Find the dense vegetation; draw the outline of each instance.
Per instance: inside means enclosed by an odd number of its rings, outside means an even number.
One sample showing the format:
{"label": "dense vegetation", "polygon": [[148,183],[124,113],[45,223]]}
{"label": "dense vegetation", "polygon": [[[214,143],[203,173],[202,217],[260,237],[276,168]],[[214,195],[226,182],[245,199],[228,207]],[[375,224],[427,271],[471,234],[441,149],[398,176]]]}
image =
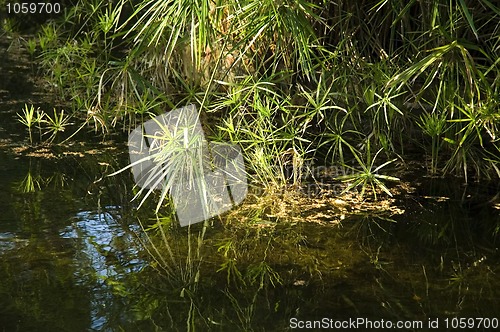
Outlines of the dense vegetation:
{"label": "dense vegetation", "polygon": [[[429,175],[456,174],[466,179],[499,176],[500,148],[498,141],[500,68],[499,51],[500,9],[488,1],[343,1],[204,1],[100,1],[79,1],[66,9],[64,15],[57,20],[48,21],[34,38],[26,41],[26,46],[41,65],[41,74],[46,76],[60,99],[68,102],[73,117],[84,120],[98,131],[106,132],[114,127],[129,129],[149,116],[191,103],[199,106],[213,138],[237,142],[243,147],[251,172],[259,182],[268,185],[285,183],[287,164],[293,165],[296,174],[304,165],[331,163],[358,169],[355,184],[383,184],[372,176],[377,166],[397,158],[401,161],[425,158]],[[61,122],[65,114],[55,115]]]}

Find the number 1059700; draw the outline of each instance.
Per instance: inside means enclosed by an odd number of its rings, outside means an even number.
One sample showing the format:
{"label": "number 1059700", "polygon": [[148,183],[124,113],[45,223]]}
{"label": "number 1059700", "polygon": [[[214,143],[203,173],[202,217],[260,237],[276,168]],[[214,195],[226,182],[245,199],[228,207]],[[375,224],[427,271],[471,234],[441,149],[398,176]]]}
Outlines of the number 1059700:
{"label": "number 1059700", "polygon": [[8,14],[53,14],[57,14],[61,12],[61,7],[60,3],[36,2],[32,2],[28,3],[7,3],[6,5]]}

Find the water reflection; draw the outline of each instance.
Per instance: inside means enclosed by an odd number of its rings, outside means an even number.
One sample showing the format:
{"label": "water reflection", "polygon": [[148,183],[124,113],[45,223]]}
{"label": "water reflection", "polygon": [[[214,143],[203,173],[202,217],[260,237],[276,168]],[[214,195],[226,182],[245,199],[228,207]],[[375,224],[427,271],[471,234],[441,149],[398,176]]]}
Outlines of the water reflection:
{"label": "water reflection", "polygon": [[[62,162],[56,158],[30,158],[1,154],[0,169],[11,171],[0,174],[0,264],[0,330],[11,331],[65,331],[101,330],[105,326],[118,326],[122,310],[121,303],[116,298],[122,276],[139,271],[144,263],[139,257],[134,241],[134,226],[122,225],[123,206],[110,204],[115,202],[102,187],[106,183],[96,184],[94,179],[103,174],[95,157],[79,160],[75,158],[65,158]],[[92,184],[98,194],[89,193]]]}
{"label": "water reflection", "polygon": [[15,233],[7,232],[2,232],[4,233],[0,233],[0,254],[7,251],[12,250],[18,247],[27,245],[29,243],[27,240],[18,238],[16,234]]}
{"label": "water reflection", "polygon": [[2,281],[1,293],[12,300],[3,307],[0,313],[1,321],[10,324],[6,326],[22,330],[36,329],[49,331],[54,329],[83,330],[89,328],[99,330],[109,322],[109,314],[113,312],[114,303],[113,286],[110,281],[118,282],[120,278],[130,272],[138,271],[144,264],[138,257],[138,252],[133,244],[133,233],[127,233],[113,217],[113,207],[105,207],[109,212],[84,211],[78,212],[70,225],[63,228],[58,235],[45,232],[22,238],[13,233],[3,232],[0,236],[0,254],[2,258],[0,277]]}
{"label": "water reflection", "polygon": [[113,206],[107,206],[101,211],[82,211],[77,213],[71,225],[65,227],[59,234],[62,239],[73,239],[77,248],[73,262],[75,266],[75,279],[83,284],[87,284],[91,282],[95,284],[91,297],[92,308],[91,317],[91,329],[100,330],[105,326],[110,324],[108,314],[106,309],[113,305],[113,286],[109,285],[110,281],[119,282],[120,277],[132,272],[138,272],[145,264],[138,256],[138,251],[134,244],[134,235],[131,231],[139,231],[135,226],[127,231],[119,224],[120,208]]}
{"label": "water reflection", "polygon": [[125,273],[137,271],[143,263],[138,257],[138,252],[134,244],[134,234],[131,232],[139,230],[137,226],[131,225],[128,232],[123,228],[115,218],[119,218],[119,208],[111,206],[105,207],[106,212],[81,211],[76,214],[75,221],[70,225],[65,227],[60,233],[60,238],[71,239],[78,239],[82,242],[79,250],[83,252],[88,259],[97,277],[103,277],[114,276],[120,273]]}

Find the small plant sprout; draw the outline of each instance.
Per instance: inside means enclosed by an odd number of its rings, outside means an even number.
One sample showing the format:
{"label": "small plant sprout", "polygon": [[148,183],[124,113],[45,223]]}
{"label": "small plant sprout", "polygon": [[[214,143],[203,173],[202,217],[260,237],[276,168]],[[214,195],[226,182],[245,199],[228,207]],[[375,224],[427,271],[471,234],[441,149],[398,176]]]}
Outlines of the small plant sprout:
{"label": "small plant sprout", "polygon": [[[19,122],[26,126],[27,130],[28,128],[30,145],[34,144],[33,143],[32,128],[33,128],[35,124],[39,124],[40,118],[38,115],[39,114],[39,110],[38,108],[35,112],[35,109],[33,105],[29,106],[25,104],[22,114],[17,114]],[[35,114],[36,112],[37,116],[35,118]]]}
{"label": "small plant sprout", "polygon": [[417,122],[418,125],[426,135],[430,136],[432,141],[431,152],[431,174],[437,174],[437,169],[439,153],[443,141],[440,141],[440,136],[446,132],[446,113],[439,114],[436,112],[427,113],[427,112],[420,116],[420,122]]}
{"label": "small plant sprout", "polygon": [[58,114],[56,110],[54,108],[54,116],[52,117],[47,114],[46,116],[46,120],[44,120],[47,129],[50,134],[51,134],[49,138],[49,142],[52,142],[55,138],[59,132],[64,132],[66,127],[72,124],[68,121],[70,120],[70,116],[69,115],[65,115],[64,110],[63,110]]}
{"label": "small plant sprout", "polygon": [[29,53],[31,57],[33,57],[35,53],[37,45],[37,43],[36,39],[32,38],[26,40],[26,46],[27,50]]}

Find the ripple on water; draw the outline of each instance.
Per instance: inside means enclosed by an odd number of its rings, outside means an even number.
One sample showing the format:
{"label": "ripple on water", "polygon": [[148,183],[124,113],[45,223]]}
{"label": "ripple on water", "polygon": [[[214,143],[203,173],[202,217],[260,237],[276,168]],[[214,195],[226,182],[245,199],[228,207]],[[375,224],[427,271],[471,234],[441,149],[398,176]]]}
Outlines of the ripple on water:
{"label": "ripple on water", "polygon": [[27,239],[23,239],[19,237],[14,233],[10,232],[3,232],[1,233],[0,234],[0,253],[2,253],[8,251],[15,250],[13,249],[24,247],[30,243]]}

